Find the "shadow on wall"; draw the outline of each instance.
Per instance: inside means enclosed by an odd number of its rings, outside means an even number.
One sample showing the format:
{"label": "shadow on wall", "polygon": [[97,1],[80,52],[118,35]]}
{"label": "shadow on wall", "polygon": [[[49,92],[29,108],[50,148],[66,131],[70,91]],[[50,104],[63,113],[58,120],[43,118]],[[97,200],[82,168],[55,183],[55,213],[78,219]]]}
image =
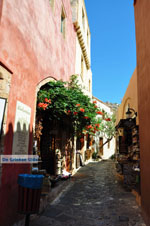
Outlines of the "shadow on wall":
{"label": "shadow on wall", "polygon": [[[28,164],[20,163],[18,164],[14,163],[8,164],[1,164],[1,169],[0,194],[0,225],[6,226],[10,226],[18,220],[22,218],[23,216],[18,214],[17,212],[18,200],[18,186],[17,182],[18,176],[19,174],[30,173],[31,165],[32,164]],[[32,142],[28,141],[31,140],[32,135],[32,131],[29,130],[29,128],[27,129],[25,124],[21,125],[18,121],[16,132],[14,132],[14,129],[12,124],[10,123],[8,128],[8,132],[6,134],[1,140],[1,142],[4,141],[4,151],[0,154],[11,155],[13,151],[14,154],[25,154],[18,151],[23,151],[27,150],[27,154]],[[24,147],[22,146],[25,145]]]}

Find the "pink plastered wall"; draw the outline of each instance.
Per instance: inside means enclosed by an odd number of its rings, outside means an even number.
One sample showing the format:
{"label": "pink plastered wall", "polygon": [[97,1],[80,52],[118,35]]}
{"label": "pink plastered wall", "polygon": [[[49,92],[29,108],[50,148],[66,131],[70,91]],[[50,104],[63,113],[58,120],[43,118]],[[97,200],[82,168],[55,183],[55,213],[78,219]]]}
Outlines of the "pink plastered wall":
{"label": "pink plastered wall", "polygon": [[[17,100],[25,104],[31,108],[30,134],[29,149],[30,154],[32,151],[32,137],[33,123],[35,115],[36,89],[37,85],[43,80],[48,77],[52,77],[57,80],[62,79],[66,81],[71,75],[75,73],[76,35],[72,21],[72,13],[70,4],[70,0],[55,0],[54,8],[52,9],[48,0],[20,0],[5,0],[0,6],[0,60],[12,73],[11,84],[8,102],[7,123],[4,154],[11,154],[12,152],[13,135]],[[2,170],[2,174],[0,188],[0,225],[9,226],[18,218],[17,211],[17,178],[19,173],[26,173],[30,171],[30,165],[11,165],[3,165]],[[63,6],[66,16],[66,33],[64,38],[60,30],[61,22],[61,12]]]}

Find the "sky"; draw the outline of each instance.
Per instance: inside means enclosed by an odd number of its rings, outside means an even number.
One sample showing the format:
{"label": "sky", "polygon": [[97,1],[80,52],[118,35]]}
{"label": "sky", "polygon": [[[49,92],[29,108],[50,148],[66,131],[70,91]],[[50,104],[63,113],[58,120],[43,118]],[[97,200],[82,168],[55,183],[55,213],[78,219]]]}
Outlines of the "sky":
{"label": "sky", "polygon": [[114,103],[120,104],[122,100],[129,83],[131,77],[135,69],[136,65],[136,49],[135,32],[134,11],[133,0],[85,0],[86,9],[90,28],[91,36],[91,59],[92,81],[92,85],[93,95],[104,102],[108,101]]}

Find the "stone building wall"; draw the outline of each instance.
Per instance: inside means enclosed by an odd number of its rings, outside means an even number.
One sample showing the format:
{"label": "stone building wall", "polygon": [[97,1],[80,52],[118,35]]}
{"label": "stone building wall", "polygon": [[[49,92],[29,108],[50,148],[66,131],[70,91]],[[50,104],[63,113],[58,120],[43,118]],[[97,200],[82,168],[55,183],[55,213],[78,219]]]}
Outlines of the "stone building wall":
{"label": "stone building wall", "polygon": [[[138,109],[138,101],[137,84],[137,70],[136,68],[131,78],[128,86],[125,93],[121,103],[117,111],[116,120],[116,124],[118,124],[120,120],[121,119],[125,119],[126,117],[126,113],[128,109],[128,105],[129,106],[135,110],[137,113]],[[136,120],[137,124],[139,124],[139,117],[138,114]]]}

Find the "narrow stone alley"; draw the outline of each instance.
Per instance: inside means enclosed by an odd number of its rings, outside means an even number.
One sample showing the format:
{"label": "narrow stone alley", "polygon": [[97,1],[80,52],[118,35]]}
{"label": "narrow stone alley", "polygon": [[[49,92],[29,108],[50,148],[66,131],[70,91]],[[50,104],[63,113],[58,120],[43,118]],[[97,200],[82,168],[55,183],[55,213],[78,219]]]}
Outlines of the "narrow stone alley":
{"label": "narrow stone alley", "polygon": [[42,215],[38,216],[33,220],[31,222],[30,226],[46,226],[50,225],[57,226],[107,226],[105,225],[114,226],[145,226],[140,213],[140,209],[137,204],[134,195],[130,192],[125,191],[121,183],[116,176],[115,165],[113,161],[107,160],[108,161],[94,162],[90,163],[79,170],[76,175],[73,176],[68,187],[62,194],[62,195],[50,204],[49,204],[47,208]]}

